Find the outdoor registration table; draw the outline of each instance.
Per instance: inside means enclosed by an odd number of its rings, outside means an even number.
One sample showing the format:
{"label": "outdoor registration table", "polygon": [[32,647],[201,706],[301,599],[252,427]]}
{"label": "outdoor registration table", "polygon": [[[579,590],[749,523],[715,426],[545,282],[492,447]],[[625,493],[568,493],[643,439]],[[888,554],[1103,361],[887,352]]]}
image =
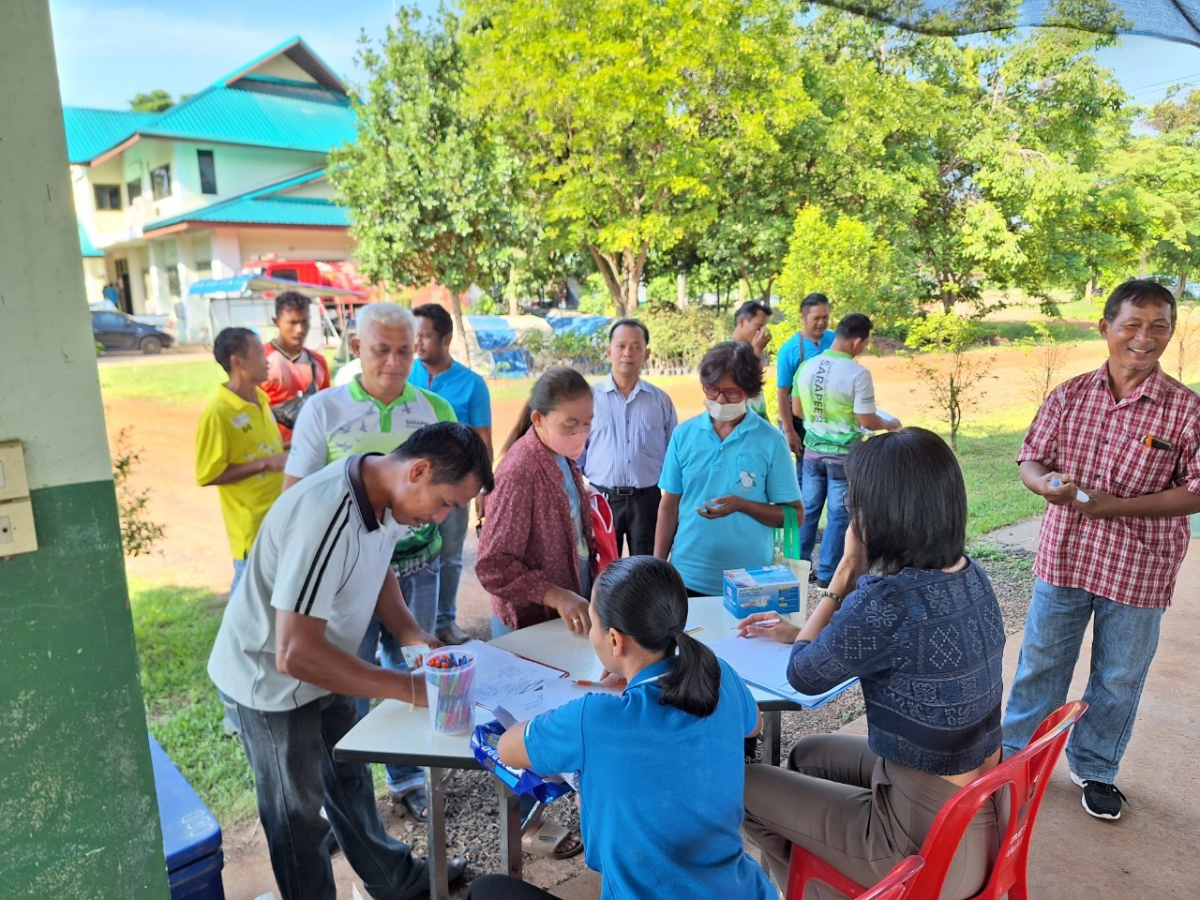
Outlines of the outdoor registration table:
{"label": "outdoor registration table", "polygon": [[[360,762],[417,765],[426,769],[428,855],[432,897],[441,900],[449,897],[446,869],[446,840],[444,811],[446,770],[481,768],[469,748],[469,735],[441,735],[433,733],[428,709],[393,700],[383,700],[337,744],[333,753],[337,759]],[[571,634],[560,619],[555,619],[502,636],[490,642],[494,646],[569,673],[570,678],[596,678],[601,666],[586,635]],[[732,636],[738,619],[725,610],[721,597],[690,598],[688,628],[696,639],[712,645]],[[501,853],[510,875],[520,878],[523,870],[518,797],[497,779],[493,779],[499,796]],[[772,765],[778,765],[780,757],[780,712],[803,708],[777,695],[751,687],[751,692],[763,713],[764,752]],[[490,711],[476,708],[476,723],[485,723],[493,718]]]}

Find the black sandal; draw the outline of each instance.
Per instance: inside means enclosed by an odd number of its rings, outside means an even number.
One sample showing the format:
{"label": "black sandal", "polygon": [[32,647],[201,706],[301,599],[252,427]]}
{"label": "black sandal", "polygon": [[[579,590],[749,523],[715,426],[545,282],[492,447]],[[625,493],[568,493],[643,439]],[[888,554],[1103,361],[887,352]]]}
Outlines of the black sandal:
{"label": "black sandal", "polygon": [[424,787],[416,787],[403,795],[400,800],[411,817],[420,822],[428,822],[429,816],[429,806],[427,794]]}

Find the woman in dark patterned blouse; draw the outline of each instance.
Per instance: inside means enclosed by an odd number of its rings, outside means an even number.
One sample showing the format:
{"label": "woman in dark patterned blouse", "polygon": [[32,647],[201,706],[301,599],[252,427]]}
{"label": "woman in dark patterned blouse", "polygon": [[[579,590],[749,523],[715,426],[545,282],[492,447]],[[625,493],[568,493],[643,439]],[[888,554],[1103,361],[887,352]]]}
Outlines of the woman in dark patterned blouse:
{"label": "woman in dark patterned blouse", "polygon": [[593,414],[592,392],[583,376],[571,368],[553,368],[540,376],[504,449],[504,456],[496,470],[496,487],[488,498],[487,515],[479,544],[476,572],[482,586],[490,593],[493,607],[493,637],[560,616],[569,631],[584,637],[589,631],[588,600],[596,570],[596,553],[588,493],[575,461],[582,453],[590,431]]}
{"label": "woman in dark patterned blouse", "polygon": [[[847,458],[849,526],[844,559],[802,630],[782,621],[770,629],[755,623],[777,616],[758,612],[741,623],[740,632],[793,643],[787,679],[801,693],[818,694],[855,675],[860,678],[866,705],[868,736],[815,735],[804,738],[792,748],[786,768],[749,765],[746,780],[747,829],[782,885],[786,882],[791,844],[799,844],[860,884],[873,885],[903,858],[917,853],[942,805],[962,787],[998,764],[1001,753],[1002,656],[1005,637],[999,605],[985,572],[964,554],[967,509],[963,478],[954,454],[938,436],[924,429],[908,428],[861,442]],[[950,869],[941,900],[958,900],[976,895],[991,871],[1001,838],[995,804],[987,802],[973,820]],[[837,896],[814,884],[807,898]]]}

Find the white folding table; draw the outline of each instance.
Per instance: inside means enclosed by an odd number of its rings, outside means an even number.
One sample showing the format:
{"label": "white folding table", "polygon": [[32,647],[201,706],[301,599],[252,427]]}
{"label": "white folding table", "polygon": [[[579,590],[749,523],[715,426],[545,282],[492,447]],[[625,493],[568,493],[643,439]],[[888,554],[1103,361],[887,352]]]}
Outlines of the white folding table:
{"label": "white folding table", "polygon": [[[446,736],[434,733],[427,708],[385,699],[335,745],[335,758],[350,761],[424,766],[428,804],[428,856],[431,896],[437,900],[449,900],[445,847],[444,784],[448,770],[481,769],[469,748],[469,735]],[[567,672],[569,677],[586,679],[597,675],[600,667],[587,636],[570,633],[561,620],[556,619],[507,634],[490,642],[495,646]],[[731,636],[737,619],[725,610],[721,597],[690,598],[688,626],[696,639],[711,645]],[[519,798],[496,778],[500,810],[501,857],[506,860],[508,874],[520,879],[522,870]],[[751,692],[763,713],[764,749],[772,765],[778,765],[780,757],[780,712],[803,707],[751,686]],[[476,723],[491,721],[491,712],[476,708]]]}

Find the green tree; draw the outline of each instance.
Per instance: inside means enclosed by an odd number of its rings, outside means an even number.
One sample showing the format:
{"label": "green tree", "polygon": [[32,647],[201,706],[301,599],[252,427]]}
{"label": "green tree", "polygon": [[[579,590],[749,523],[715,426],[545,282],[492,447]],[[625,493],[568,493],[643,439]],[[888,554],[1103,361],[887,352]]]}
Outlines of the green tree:
{"label": "green tree", "polygon": [[938,301],[947,311],[960,301],[978,309],[984,285],[1019,288],[1045,298],[1051,286],[1082,278],[1088,254],[1078,237],[1078,218],[1092,188],[1104,130],[1120,113],[1123,96],[1112,75],[1097,64],[1091,50],[1106,39],[1049,28],[1024,38],[1004,33],[961,43],[906,33],[835,11],[820,14],[802,48],[808,75],[807,88],[821,110],[810,131],[807,201],[851,214],[886,236],[906,265],[903,280],[916,301]]}
{"label": "green tree", "polygon": [[688,236],[699,234],[715,219],[722,194],[722,147],[734,140],[748,147],[769,146],[779,118],[795,114],[780,98],[785,91],[791,104],[803,103],[785,79],[797,32],[793,7],[764,0],[713,0],[699,8],[689,0],[491,0],[466,0],[464,19],[471,25],[471,93],[476,107],[494,115],[498,132],[518,153],[528,169],[539,219],[550,239],[565,248],[584,248],[602,274],[620,315],[633,308],[650,251],[668,251]]}
{"label": "green tree", "polygon": [[839,316],[850,311],[864,312],[872,317],[876,326],[887,326],[911,315],[910,306],[894,287],[895,255],[891,246],[863,222],[847,214],[825,214],[819,207],[807,206],[796,215],[790,245],[778,286],[782,295],[795,301],[784,306],[785,333],[799,330],[799,301],[806,295],[816,291],[827,294],[840,308]]}
{"label": "green tree", "polygon": [[369,80],[354,101],[358,125],[357,142],[331,152],[328,169],[340,201],[350,207],[357,258],[366,277],[397,286],[439,283],[451,289],[457,326],[462,330],[460,294],[473,283],[500,293],[509,277],[514,252],[530,234],[517,188],[517,163],[503,142],[488,133],[485,115],[465,105],[464,82],[468,70],[461,43],[458,17],[444,8],[431,28],[421,29],[417,10],[402,8],[378,49],[364,40],[358,59]]}
{"label": "green tree", "polygon": [[1152,272],[1175,275],[1175,296],[1182,298],[1186,282],[1200,267],[1200,91],[1193,91],[1180,101],[1169,99],[1155,106],[1147,119],[1148,123],[1159,129],[1158,133],[1140,136],[1132,142],[1127,153],[1118,163],[1119,173],[1143,190],[1153,224],[1145,244],[1146,262]]}
{"label": "green tree", "polygon": [[965,417],[985,394],[982,383],[989,376],[996,357],[969,352],[978,334],[977,322],[952,314],[943,312],[915,319],[910,323],[905,343],[908,348],[920,354],[941,353],[943,358],[937,362],[922,354],[912,358],[920,381],[925,383],[930,393],[930,408],[941,416],[949,426],[950,444],[953,451],[957,453],[957,435]]}
{"label": "green tree", "polygon": [[[131,110],[141,112],[150,112],[155,113],[164,111],[174,106],[175,102],[167,90],[157,89],[146,93],[139,92],[128,102]],[[181,98],[186,99],[186,96]]]}

